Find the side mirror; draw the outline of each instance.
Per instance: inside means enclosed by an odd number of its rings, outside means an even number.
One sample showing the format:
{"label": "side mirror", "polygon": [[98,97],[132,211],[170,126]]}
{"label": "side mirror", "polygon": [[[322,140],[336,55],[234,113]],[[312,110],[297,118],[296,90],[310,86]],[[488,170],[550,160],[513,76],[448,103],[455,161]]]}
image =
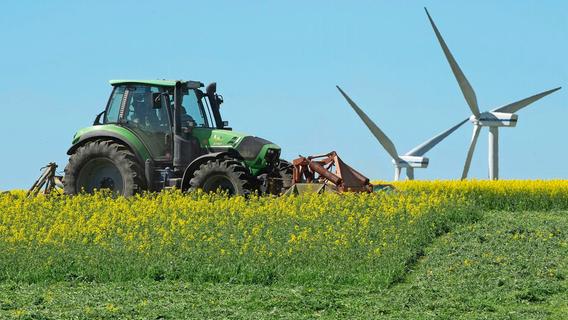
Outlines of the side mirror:
{"label": "side mirror", "polygon": [[223,104],[224,100],[223,101],[223,96],[221,95],[216,94],[215,97],[217,104],[220,108],[221,104]]}
{"label": "side mirror", "polygon": [[100,113],[96,116],[96,117],[93,123],[93,125],[101,125],[102,123],[100,122],[101,118],[105,113],[105,111],[104,111]]}
{"label": "side mirror", "polygon": [[216,94],[216,82],[211,82],[206,88],[206,93],[209,98],[210,96],[210,99],[214,98],[216,103],[217,103],[217,106],[220,106],[223,102],[223,97],[220,95]]}
{"label": "side mirror", "polygon": [[162,107],[162,101],[167,101],[165,97],[168,95],[161,92],[152,92],[152,109],[161,109]]}

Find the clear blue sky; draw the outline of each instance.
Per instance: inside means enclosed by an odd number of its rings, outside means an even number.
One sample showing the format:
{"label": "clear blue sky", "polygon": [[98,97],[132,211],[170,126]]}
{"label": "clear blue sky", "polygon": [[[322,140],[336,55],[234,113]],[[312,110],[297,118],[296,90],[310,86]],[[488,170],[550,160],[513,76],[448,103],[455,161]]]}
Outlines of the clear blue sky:
{"label": "clear blue sky", "polygon": [[[402,153],[470,114],[422,8],[427,6],[451,49],[477,93],[480,109],[486,110],[560,85],[564,89],[520,111],[518,128],[500,130],[501,178],[568,178],[568,170],[564,163],[568,156],[568,1],[509,1],[119,1],[9,1],[2,4],[0,12],[0,66],[1,126],[0,189],[27,188],[39,174],[39,168],[50,161],[57,161],[62,171],[67,161],[66,150],[75,131],[92,123],[94,116],[104,108],[111,88],[107,80],[116,78],[187,79],[216,82],[225,99],[222,112],[233,128],[266,138],[282,145],[284,158],[336,150],[348,162],[371,178],[392,179],[393,171],[390,159],[334,88],[337,83],[384,129]],[[429,153],[430,168],[416,170],[416,179],[454,179],[460,176],[471,133],[472,125],[468,123]],[[480,178],[487,177],[487,129],[481,135],[469,176]]]}

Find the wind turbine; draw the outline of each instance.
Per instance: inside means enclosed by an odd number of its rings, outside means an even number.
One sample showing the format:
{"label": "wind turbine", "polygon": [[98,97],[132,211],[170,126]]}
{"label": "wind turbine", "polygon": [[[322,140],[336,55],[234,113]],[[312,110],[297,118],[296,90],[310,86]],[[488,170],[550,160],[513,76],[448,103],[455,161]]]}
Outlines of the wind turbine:
{"label": "wind turbine", "polygon": [[482,127],[489,127],[489,179],[494,180],[498,179],[499,175],[498,158],[498,127],[516,127],[518,116],[514,113],[540,99],[560,89],[559,87],[543,92],[501,107],[496,108],[490,111],[480,112],[474,90],[470,84],[451,53],[429,13],[427,9],[424,8],[437,38],[466,101],[472,113],[468,120],[473,124],[473,133],[462,174],[462,180],[467,178],[468,173],[478,137]]}
{"label": "wind turbine", "polygon": [[429,163],[429,159],[423,155],[427,152],[466,122],[467,122],[467,119],[462,121],[456,125],[417,146],[405,154],[403,155],[399,155],[394,144],[387,136],[356,104],[338,85],[337,88],[352,108],[391,157],[395,170],[394,180],[397,181],[399,180],[402,168],[405,168],[407,177],[410,181],[414,179],[414,168],[426,168]]}

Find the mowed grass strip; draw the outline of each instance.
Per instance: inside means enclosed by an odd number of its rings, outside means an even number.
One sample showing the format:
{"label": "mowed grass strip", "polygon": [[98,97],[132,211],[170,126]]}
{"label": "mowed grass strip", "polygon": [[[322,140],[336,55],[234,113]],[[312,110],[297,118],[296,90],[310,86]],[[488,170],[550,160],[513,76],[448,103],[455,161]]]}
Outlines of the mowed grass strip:
{"label": "mowed grass strip", "polygon": [[9,281],[0,283],[0,318],[57,319],[123,318],[159,319],[224,318],[247,319],[335,319],[339,318],[360,319],[564,319],[568,311],[568,211],[549,212],[487,212],[476,222],[459,226],[438,238],[430,245],[424,248],[424,253],[402,281],[386,289],[371,289],[355,285],[338,286],[273,284],[269,286],[248,284],[210,283],[196,283],[179,280],[152,281],[146,280],[96,283],[77,281],[50,283],[43,282],[30,284]]}
{"label": "mowed grass strip", "polygon": [[362,300],[349,300],[357,305],[354,309],[365,310],[365,314],[395,319],[565,319],[568,312],[568,211],[508,212],[491,211],[484,214],[483,218],[472,224],[461,226],[439,238],[426,248],[424,257],[417,263],[415,268],[402,283],[384,293],[385,297],[377,297],[366,302]]}

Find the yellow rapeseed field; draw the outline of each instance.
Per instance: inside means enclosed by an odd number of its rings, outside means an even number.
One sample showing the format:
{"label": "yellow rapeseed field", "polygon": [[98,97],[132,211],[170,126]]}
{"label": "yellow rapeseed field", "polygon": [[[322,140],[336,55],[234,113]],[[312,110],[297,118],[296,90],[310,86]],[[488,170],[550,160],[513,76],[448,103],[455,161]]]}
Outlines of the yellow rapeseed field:
{"label": "yellow rapeseed field", "polygon": [[481,210],[540,210],[568,208],[568,181],[441,181],[425,182],[396,182],[396,191],[370,194],[314,195],[274,197],[228,197],[216,194],[168,192],[140,195],[131,198],[115,197],[103,193],[74,196],[42,196],[27,199],[22,191],[0,194],[0,280],[7,279],[34,281],[49,279],[60,280],[65,279],[120,280],[144,277],[162,278],[186,278],[191,280],[269,283],[281,280],[304,283],[314,281],[337,283],[364,282],[378,284],[387,283],[404,272],[405,265],[416,256],[422,246],[449,229],[452,224],[475,219]]}
{"label": "yellow rapeseed field", "polygon": [[472,180],[458,181],[407,181],[394,183],[399,190],[416,193],[425,192],[433,193],[443,196],[445,195],[462,196],[470,200],[479,208],[487,210],[508,210],[512,211],[521,210],[537,210],[568,209],[568,180],[502,180],[498,181],[480,180]]}
{"label": "yellow rapeseed field", "polygon": [[103,193],[70,197],[41,197],[26,199],[23,193],[4,194],[0,199],[0,241],[10,244],[22,244],[32,246],[54,245],[63,247],[69,244],[85,244],[109,247],[117,243],[125,245],[128,249],[143,252],[152,248],[174,245],[180,250],[189,250],[200,247],[215,248],[220,255],[253,253],[262,256],[290,256],[296,252],[315,246],[322,250],[333,251],[339,248],[360,245],[370,246],[372,252],[379,253],[387,238],[396,236],[397,230],[380,228],[384,226],[393,226],[399,223],[412,224],[424,216],[443,211],[449,206],[455,207],[465,203],[463,196],[450,197],[424,193],[419,195],[399,193],[355,194],[335,195],[311,195],[300,197],[253,197],[249,199],[202,193],[187,195],[177,192],[172,192],[117,199]]}

